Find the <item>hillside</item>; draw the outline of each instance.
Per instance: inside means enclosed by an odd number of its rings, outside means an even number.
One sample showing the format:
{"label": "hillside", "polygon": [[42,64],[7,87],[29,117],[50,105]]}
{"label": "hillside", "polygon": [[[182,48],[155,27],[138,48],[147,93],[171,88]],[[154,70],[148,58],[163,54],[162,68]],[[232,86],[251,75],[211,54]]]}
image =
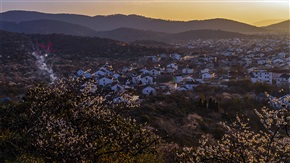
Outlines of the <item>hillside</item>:
{"label": "hillside", "polygon": [[47,67],[52,69],[56,76],[67,76],[79,69],[87,70],[88,69],[99,66],[99,64],[103,64],[108,60],[118,62],[124,60],[135,60],[142,56],[150,54],[167,53],[173,53],[173,50],[167,47],[167,49],[158,47],[141,46],[136,44],[129,44],[124,42],[94,37],[68,36],[70,35],[56,34],[45,35],[37,34],[25,34],[8,32],[0,30],[0,52],[1,50],[0,59],[0,98],[9,97],[13,97],[24,92],[28,87],[32,86],[34,82],[44,82],[46,83],[50,81],[49,75],[44,71],[39,70],[35,56],[31,55],[33,51],[42,51],[38,44],[48,45],[50,42],[52,46],[52,52],[45,56]]}
{"label": "hillside", "polygon": [[237,38],[241,38],[250,37],[249,35],[241,34],[242,33],[229,32],[218,30],[190,30],[192,31],[188,31],[175,34],[172,34],[162,38],[162,40],[169,42],[171,41],[175,42],[180,41],[186,41],[200,39],[224,39]]}
{"label": "hillside", "polygon": [[270,25],[265,27],[266,29],[273,30],[282,31],[289,32],[290,30],[290,20],[288,20],[275,24]]}
{"label": "hillside", "polygon": [[98,32],[83,26],[60,21],[56,20],[46,20],[42,20],[24,21],[25,22],[16,23],[4,21],[2,23],[1,29],[6,31],[23,33],[30,34],[61,34],[79,36],[98,37],[102,38],[106,38],[120,41],[131,42],[141,40],[149,40],[169,43],[182,41],[186,41],[198,39],[224,39],[241,37],[245,37],[249,36],[244,34],[233,32],[224,31],[218,30],[210,30],[206,29],[200,30],[193,30],[177,33],[171,33],[157,32],[150,30],[144,30],[128,28],[119,28],[114,30],[106,31],[98,31]]}
{"label": "hillside", "polygon": [[254,25],[258,27],[262,27],[267,26],[274,24],[279,23],[285,20],[281,19],[266,19],[268,20],[264,20],[252,23]]}
{"label": "hillside", "polygon": [[3,21],[1,27],[0,25],[0,29],[7,31],[14,32],[26,33],[30,34],[34,33],[45,34],[50,34],[54,33],[70,35],[85,36],[92,36],[97,35],[95,31],[83,26],[75,24],[60,21],[54,20],[47,20],[43,19],[41,20],[25,21],[18,23]]}
{"label": "hillside", "polygon": [[160,32],[148,31],[135,29],[127,28],[119,28],[111,31],[107,31],[99,32],[96,34],[97,37],[108,38],[116,40],[125,41],[129,42],[139,40],[155,40],[161,37],[164,37],[170,34]]}
{"label": "hillside", "polygon": [[0,14],[3,21],[19,22],[36,20],[45,19],[55,20],[81,25],[96,31],[103,31],[112,30],[125,27],[125,28],[129,28],[145,30],[150,30],[158,32],[173,33],[183,32],[191,30],[209,29],[214,30],[221,30],[233,32],[246,33],[255,33],[266,32],[267,30],[243,23],[231,20],[223,19],[198,20],[186,21],[172,21],[157,19],[149,18],[141,16],[135,15],[122,15],[96,16],[92,17],[88,16],[71,14],[52,14],[35,12],[27,11],[9,11]]}
{"label": "hillside", "polygon": [[120,28],[115,30],[109,31],[97,32],[96,36],[99,37],[112,39],[121,41],[132,42],[132,41],[149,40],[153,41],[171,43],[183,41],[185,42],[190,40],[203,39],[224,39],[237,38],[241,38],[250,37],[250,35],[243,34],[234,32],[230,32],[218,30],[193,30],[177,33],[166,33],[151,31],[140,30],[127,28]]}

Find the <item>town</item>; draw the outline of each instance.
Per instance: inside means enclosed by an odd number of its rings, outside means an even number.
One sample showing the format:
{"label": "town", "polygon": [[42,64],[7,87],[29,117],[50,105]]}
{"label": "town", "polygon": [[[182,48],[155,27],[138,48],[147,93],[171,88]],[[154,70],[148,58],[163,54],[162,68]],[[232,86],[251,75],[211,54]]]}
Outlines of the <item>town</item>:
{"label": "town", "polygon": [[[230,84],[234,82],[238,85],[242,82],[257,83],[269,85],[281,90],[285,93],[289,92],[290,86],[290,74],[289,76],[290,60],[289,49],[290,43],[287,37],[280,36],[280,38],[257,39],[243,39],[205,40],[198,40],[194,42],[175,44],[177,48],[189,49],[183,54],[176,53],[170,54],[164,54],[150,55],[139,58],[136,62],[127,64],[129,65],[120,66],[107,63],[95,71],[78,70],[73,77],[83,77],[87,79],[94,79],[96,85],[94,87],[100,86],[108,89],[114,92],[111,97],[116,103],[123,102],[128,102],[134,95],[134,100],[144,99],[148,96],[159,94],[171,94],[177,91],[193,91],[203,85],[218,88],[223,92],[231,92]],[[256,98],[265,100],[268,98],[263,91],[255,93],[250,90],[246,93]],[[132,92],[133,89],[134,94],[124,97],[124,91]],[[235,92],[240,99],[245,95]],[[290,95],[288,94],[280,98],[284,99]],[[200,51],[200,53],[193,53],[193,51]],[[289,100],[285,103],[289,106]]]}

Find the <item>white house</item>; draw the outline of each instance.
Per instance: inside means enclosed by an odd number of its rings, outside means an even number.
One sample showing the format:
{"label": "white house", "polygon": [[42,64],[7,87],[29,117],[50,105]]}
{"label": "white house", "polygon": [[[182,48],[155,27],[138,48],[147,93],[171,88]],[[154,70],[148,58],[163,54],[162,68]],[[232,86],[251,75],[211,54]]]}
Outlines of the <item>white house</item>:
{"label": "white house", "polygon": [[176,60],[180,60],[181,59],[181,55],[177,53],[173,53],[175,54],[172,54],[172,58]]}
{"label": "white house", "polygon": [[251,81],[254,83],[259,82],[263,83],[272,84],[272,72],[268,72],[265,70],[256,70],[252,71],[250,75],[252,76]]}
{"label": "white house", "polygon": [[277,87],[278,86],[286,86],[284,85],[288,86],[286,85],[290,86],[290,75],[286,74],[283,74],[279,76],[276,80]]}
{"label": "white house", "polygon": [[189,82],[194,81],[194,78],[190,76],[187,76],[183,78],[184,81]]}
{"label": "white house", "polygon": [[277,54],[277,57],[281,58],[285,58],[287,54],[285,52],[281,52]]}
{"label": "white house", "polygon": [[152,77],[148,75],[143,75],[142,74],[141,79],[142,84],[153,84],[153,77]]}
{"label": "white house", "polygon": [[95,72],[94,75],[95,76],[105,76],[107,74],[106,71],[102,70],[99,70]]}
{"label": "white house", "polygon": [[107,65],[107,64],[103,66],[98,70],[104,71],[106,74],[112,75],[113,74],[111,70],[112,70],[112,66],[111,65]]}
{"label": "white house", "polygon": [[110,78],[104,77],[100,79],[99,78],[98,84],[104,86],[112,83],[114,81]]}
{"label": "white house", "polygon": [[124,91],[124,87],[121,85],[117,83],[115,84],[113,84],[111,88],[111,90],[113,90],[115,92],[123,92]]}
{"label": "white house", "polygon": [[247,66],[248,65],[252,64],[252,59],[250,58],[245,57],[245,58],[242,59],[246,62]]}
{"label": "white house", "polygon": [[182,71],[183,74],[192,74],[193,73],[193,69],[191,68],[185,67],[187,68],[183,68]]}
{"label": "white house", "polygon": [[187,82],[183,85],[189,90],[193,90],[193,88],[198,86],[200,84],[198,82],[194,81],[191,81]]}
{"label": "white house", "polygon": [[188,90],[185,86],[181,86],[181,87],[176,88],[176,90],[180,91],[184,91]]}
{"label": "white house", "polygon": [[207,79],[211,79],[214,78],[215,74],[213,72],[212,74],[208,73],[204,73],[203,75],[202,73],[202,78],[203,80]]}
{"label": "white house", "polygon": [[267,46],[264,50],[267,52],[269,52],[273,50],[272,48],[268,47]]}
{"label": "white house", "polygon": [[172,73],[178,70],[178,65],[175,63],[170,63],[172,64],[168,64],[166,68],[166,70],[168,73]]}
{"label": "white house", "polygon": [[284,62],[285,61],[279,58],[276,59],[275,59],[271,62],[274,64],[279,64]]}
{"label": "white house", "polygon": [[114,79],[118,79],[121,75],[117,73],[113,74],[115,75],[112,75]]}
{"label": "white house", "polygon": [[252,71],[257,71],[258,70],[257,67],[250,67],[252,68],[248,68],[247,71],[249,73],[254,72]]}
{"label": "white house", "polygon": [[245,53],[248,54],[252,53],[252,51],[250,50]]}
{"label": "white house", "polygon": [[121,97],[117,97],[113,99],[113,103],[125,103],[129,101]]}
{"label": "white house", "polygon": [[171,67],[167,67],[166,72],[169,73],[173,73],[177,70]]}
{"label": "white house", "polygon": [[78,70],[77,73],[78,76],[84,75],[84,71],[82,70]]}
{"label": "white house", "polygon": [[244,51],[242,50],[244,49],[238,48],[237,47],[236,52],[240,53]]}
{"label": "white house", "polygon": [[256,62],[260,65],[264,65],[263,64],[267,63],[267,60],[259,60]]}
{"label": "white house", "polygon": [[88,79],[92,78],[92,74],[88,72],[86,72],[85,74],[84,72],[84,77]]}
{"label": "white house", "polygon": [[259,52],[260,51],[260,47],[256,47],[255,46],[254,51]]}
{"label": "white house", "polygon": [[234,52],[226,51],[228,52],[223,52],[222,55],[227,56],[235,56],[236,53]]}
{"label": "white house", "polygon": [[150,86],[148,86],[142,90],[142,93],[145,95],[155,95],[156,94],[156,90],[152,87]]}
{"label": "white house", "polygon": [[144,68],[139,71],[143,73],[141,74],[148,74],[150,72],[145,68]]}
{"label": "white house", "polygon": [[141,79],[141,75],[132,75],[132,83],[135,84],[135,85],[140,83]]}
{"label": "white house", "polygon": [[263,53],[259,53],[258,56],[260,57],[264,57],[266,55]]}
{"label": "white house", "polygon": [[201,74],[208,73],[209,73],[209,69],[208,68],[204,68],[206,69],[201,70]]}
{"label": "white house", "polygon": [[152,69],[147,73],[152,76],[156,76],[160,75],[160,71],[154,68],[155,69]]}
{"label": "white house", "polygon": [[182,81],[183,81],[183,76],[181,75],[176,75],[175,77],[176,83],[178,83]]}

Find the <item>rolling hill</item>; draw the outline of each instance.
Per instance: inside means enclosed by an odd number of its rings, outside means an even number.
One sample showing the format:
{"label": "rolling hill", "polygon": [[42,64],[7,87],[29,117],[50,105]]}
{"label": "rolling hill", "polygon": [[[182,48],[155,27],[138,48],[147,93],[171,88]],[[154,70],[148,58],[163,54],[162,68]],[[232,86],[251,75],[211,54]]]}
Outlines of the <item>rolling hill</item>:
{"label": "rolling hill", "polygon": [[129,42],[139,40],[156,40],[171,34],[166,33],[142,30],[127,28],[120,28],[113,30],[109,31],[97,32],[96,36],[99,37],[104,38],[108,38],[116,40],[124,41]]}
{"label": "rolling hill", "polygon": [[280,19],[266,19],[268,20],[264,20],[252,23],[254,26],[261,27],[267,26],[278,23],[286,20]]}
{"label": "rolling hill", "polygon": [[249,36],[244,34],[232,32],[228,32],[219,30],[190,30],[192,31],[188,31],[175,34],[172,34],[162,38],[160,39],[163,41],[169,42],[186,41],[200,39],[223,39],[238,38],[242,38],[249,37]]}
{"label": "rolling hill", "polygon": [[46,34],[50,34],[54,33],[71,35],[84,36],[92,36],[96,35],[96,31],[90,29],[86,27],[84,27],[80,25],[64,22],[55,20],[48,20],[42,19],[40,20],[36,20],[19,22],[19,23],[3,21],[0,27],[0,29],[7,31],[13,32],[26,33],[30,34],[35,33]]}
{"label": "rolling hill", "polygon": [[171,21],[158,19],[148,18],[143,16],[133,15],[121,15],[121,14],[105,16],[96,16],[92,17],[83,15],[69,14],[53,14],[36,12],[26,11],[9,11],[0,14],[3,21],[17,22],[37,20],[44,19],[56,20],[79,25],[89,28],[96,31],[101,31],[114,30],[120,28],[130,28],[144,30],[150,30],[158,32],[170,33],[174,33],[183,32],[191,30],[198,30],[202,29],[219,30],[243,33],[256,33],[265,32],[268,30],[261,28],[257,27],[247,24],[231,20],[223,19],[198,20],[186,21]]}
{"label": "rolling hill", "polygon": [[171,33],[157,32],[150,30],[144,30],[128,28],[119,28],[114,30],[106,31],[95,31],[86,27],[80,25],[69,23],[56,20],[49,20],[43,19],[41,20],[24,21],[19,23],[3,21],[0,27],[0,29],[11,32],[14,32],[30,34],[61,34],[79,36],[95,37],[106,38],[120,41],[131,42],[139,40],[147,40],[163,42],[169,43],[183,41],[187,41],[197,39],[221,39],[242,37],[246,37],[247,35],[239,33],[234,32],[230,32],[218,30],[210,30],[206,29],[200,30],[193,30],[177,33]]}
{"label": "rolling hill", "polygon": [[290,20],[288,20],[278,23],[267,26],[265,28],[269,30],[274,30],[278,31],[289,32],[290,30]]}
{"label": "rolling hill", "polygon": [[98,32],[97,36],[99,37],[106,38],[114,39],[115,40],[131,42],[134,41],[141,41],[148,40],[167,43],[182,42],[191,40],[202,39],[221,39],[242,38],[251,37],[254,35],[248,35],[234,32],[230,32],[218,30],[193,30],[177,33],[165,33],[150,31],[141,30],[125,28],[122,28],[110,31]]}

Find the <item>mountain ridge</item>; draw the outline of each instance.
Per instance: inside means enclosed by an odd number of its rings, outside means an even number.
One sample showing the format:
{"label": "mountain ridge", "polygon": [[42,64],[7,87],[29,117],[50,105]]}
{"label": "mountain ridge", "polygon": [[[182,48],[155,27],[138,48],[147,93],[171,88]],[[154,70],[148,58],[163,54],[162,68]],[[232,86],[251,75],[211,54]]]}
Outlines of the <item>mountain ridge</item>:
{"label": "mountain ridge", "polygon": [[267,20],[263,20],[251,23],[253,25],[258,27],[262,27],[271,25],[285,21],[285,19],[265,19]]}
{"label": "mountain ridge", "polygon": [[25,21],[17,23],[16,22],[12,22],[2,21],[1,24],[0,29],[11,32],[17,32],[31,34],[36,33],[45,34],[49,34],[56,33],[69,35],[84,36],[88,36],[92,35],[92,36],[96,35],[96,31],[93,30],[83,26],[76,24],[69,23],[56,20],[42,19],[39,20]]}
{"label": "mountain ridge", "polygon": [[124,27],[145,30],[150,30],[158,32],[173,33],[184,32],[190,30],[208,29],[230,31],[228,32],[251,33],[255,33],[266,32],[267,30],[263,28],[256,27],[248,24],[232,20],[220,18],[204,20],[178,21],[171,21],[146,17],[137,15],[125,15],[119,14],[104,16],[98,15],[94,16],[90,16],[73,14],[68,14],[44,13],[32,11],[24,11],[19,10],[15,11],[9,11],[0,13],[3,21],[9,21],[18,22],[35,20],[44,19],[57,20],[80,25],[87,27],[96,31],[112,30]]}
{"label": "mountain ridge", "polygon": [[143,30],[124,27],[112,30],[106,31],[95,31],[86,27],[80,25],[54,20],[49,20],[43,19],[41,20],[26,21],[18,23],[12,22],[2,22],[0,29],[11,32],[14,32],[30,34],[59,34],[79,36],[92,37],[97,37],[104,38],[121,41],[130,42],[141,40],[150,40],[160,42],[164,42],[168,43],[193,40],[198,39],[221,39],[243,37],[247,37],[249,36],[244,34],[219,30],[212,30],[206,29],[185,31],[185,32],[174,33],[170,33],[158,32],[150,30]]}
{"label": "mountain ridge", "polygon": [[284,21],[274,24],[264,27],[265,29],[272,30],[280,31],[285,32],[290,32],[290,20],[285,20],[287,21]]}

